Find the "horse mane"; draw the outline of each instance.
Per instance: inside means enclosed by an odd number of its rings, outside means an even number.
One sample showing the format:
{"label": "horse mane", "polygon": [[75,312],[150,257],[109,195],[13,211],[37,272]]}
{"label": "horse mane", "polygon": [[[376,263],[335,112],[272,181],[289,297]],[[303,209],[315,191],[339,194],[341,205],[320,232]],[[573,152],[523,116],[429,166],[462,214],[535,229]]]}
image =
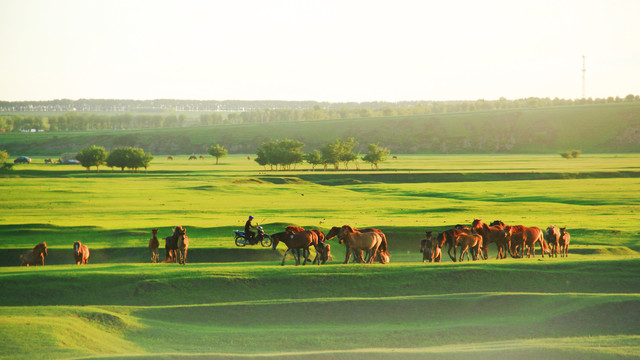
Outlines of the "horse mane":
{"label": "horse mane", "polygon": [[354,233],[357,231],[349,225],[343,225],[342,228],[346,228],[350,233]]}
{"label": "horse mane", "polygon": [[285,228],[285,231],[294,232],[301,232],[306,230],[304,228],[292,225],[290,225]]}
{"label": "horse mane", "polygon": [[311,231],[317,235],[318,241],[319,242],[324,242],[325,240],[325,235],[322,231],[315,229]]}

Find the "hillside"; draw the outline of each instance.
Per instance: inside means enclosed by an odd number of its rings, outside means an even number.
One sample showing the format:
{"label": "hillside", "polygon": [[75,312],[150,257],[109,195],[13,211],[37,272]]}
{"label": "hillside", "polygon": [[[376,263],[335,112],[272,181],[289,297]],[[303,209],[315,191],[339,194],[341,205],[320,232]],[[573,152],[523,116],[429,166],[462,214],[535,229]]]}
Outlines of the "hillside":
{"label": "hillside", "polygon": [[354,137],[363,151],[368,143],[377,143],[390,149],[394,153],[456,154],[477,153],[553,153],[575,149],[588,153],[623,153],[640,151],[640,103],[597,104],[561,107],[483,111],[459,113],[294,122],[282,122],[262,124],[218,125],[183,128],[126,131],[15,133],[0,133],[0,148],[8,151],[12,156],[37,155],[55,156],[65,152],[73,152],[85,146],[96,145],[104,146],[108,150],[121,146],[136,146],[154,154],[204,154],[210,145],[218,143],[226,147],[232,153],[254,153],[257,146],[268,140],[288,138],[298,140],[306,144],[304,151],[315,149],[337,138]]}

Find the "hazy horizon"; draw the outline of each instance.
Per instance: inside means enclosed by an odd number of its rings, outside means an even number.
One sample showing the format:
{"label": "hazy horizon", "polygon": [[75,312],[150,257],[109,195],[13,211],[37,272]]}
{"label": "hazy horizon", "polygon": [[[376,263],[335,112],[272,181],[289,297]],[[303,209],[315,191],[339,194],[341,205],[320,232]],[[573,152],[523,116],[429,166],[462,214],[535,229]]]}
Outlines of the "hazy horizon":
{"label": "hazy horizon", "polygon": [[640,0],[588,1],[453,1],[444,3],[432,1],[207,1],[5,0],[0,3],[0,44],[4,52],[0,60],[0,101],[44,101],[60,99],[209,100],[355,102],[444,101],[518,99],[531,97],[573,99],[582,98],[582,55],[586,56],[586,98],[606,98],[640,93],[640,51],[632,40],[640,31]]}

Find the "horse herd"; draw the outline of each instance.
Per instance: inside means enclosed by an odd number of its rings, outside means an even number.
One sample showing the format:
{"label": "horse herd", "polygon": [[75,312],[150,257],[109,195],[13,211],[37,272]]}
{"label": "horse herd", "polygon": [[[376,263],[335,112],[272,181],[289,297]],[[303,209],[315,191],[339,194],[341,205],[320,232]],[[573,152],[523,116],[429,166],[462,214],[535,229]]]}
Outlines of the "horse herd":
{"label": "horse herd", "polygon": [[[511,226],[497,220],[488,225],[484,223],[479,219],[475,219],[470,227],[458,225],[435,236],[432,231],[426,231],[426,238],[421,241],[421,251],[423,255],[423,262],[439,262],[441,258],[442,247],[446,244],[448,245],[448,253],[452,261],[462,261],[466,253],[468,261],[470,252],[474,260],[488,258],[488,245],[495,242],[498,253],[496,259],[503,259],[507,257],[507,253],[514,258],[524,257],[525,250],[528,258],[535,257],[535,245],[539,244],[543,258],[546,252],[549,256],[556,256],[567,257],[570,240],[570,234],[566,231],[566,227],[561,228],[551,225],[544,231],[537,227],[528,227],[521,225]],[[459,248],[459,258],[456,253]]]}
{"label": "horse herd", "polygon": [[[508,254],[515,258],[524,257],[525,251],[528,257],[535,256],[535,245],[539,244],[543,258],[545,253],[557,257],[559,253],[562,258],[568,256],[570,236],[565,227],[561,228],[551,225],[544,231],[537,227],[526,227],[522,225],[509,226],[500,221],[495,221],[489,225],[476,218],[470,226],[458,225],[435,236],[432,231],[426,231],[426,238],[421,241],[421,251],[423,255],[423,262],[440,262],[443,246],[448,245],[448,253],[452,261],[463,261],[464,255],[475,260],[488,258],[488,244],[495,243],[498,251],[496,259],[505,259]],[[306,230],[300,227],[289,225],[281,232],[271,235],[273,251],[280,242],[286,246],[281,265],[285,265],[286,255],[292,254],[297,266],[303,257],[302,266],[309,262],[319,265],[331,260],[331,246],[326,241],[336,237],[346,248],[344,264],[348,264],[352,258],[357,262],[370,264],[376,261],[384,264],[389,262],[390,258],[386,236],[381,230],[373,228],[357,229],[347,225],[340,227],[332,227],[326,235],[320,230]],[[184,227],[176,225],[172,235],[165,238],[165,258],[162,263],[173,263],[186,264],[189,241]],[[42,242],[20,256],[23,265],[43,265],[47,252],[46,242]],[[89,248],[77,240],[73,246],[75,264],[87,264],[90,255]],[[158,230],[154,228],[148,245],[152,263],[158,263],[160,242],[157,236]],[[316,254],[314,260],[309,259],[312,247]]]}

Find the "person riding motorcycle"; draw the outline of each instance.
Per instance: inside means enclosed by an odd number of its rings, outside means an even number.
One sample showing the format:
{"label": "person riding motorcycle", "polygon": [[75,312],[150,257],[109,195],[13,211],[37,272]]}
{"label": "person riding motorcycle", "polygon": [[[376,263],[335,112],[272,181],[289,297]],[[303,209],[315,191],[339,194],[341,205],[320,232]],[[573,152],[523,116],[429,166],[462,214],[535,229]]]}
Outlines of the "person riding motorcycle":
{"label": "person riding motorcycle", "polygon": [[250,229],[253,228],[257,228],[251,224],[252,219],[253,221],[253,216],[250,215],[248,219],[245,224],[244,232],[245,234],[245,240],[250,243],[253,243],[255,238],[255,233]]}

